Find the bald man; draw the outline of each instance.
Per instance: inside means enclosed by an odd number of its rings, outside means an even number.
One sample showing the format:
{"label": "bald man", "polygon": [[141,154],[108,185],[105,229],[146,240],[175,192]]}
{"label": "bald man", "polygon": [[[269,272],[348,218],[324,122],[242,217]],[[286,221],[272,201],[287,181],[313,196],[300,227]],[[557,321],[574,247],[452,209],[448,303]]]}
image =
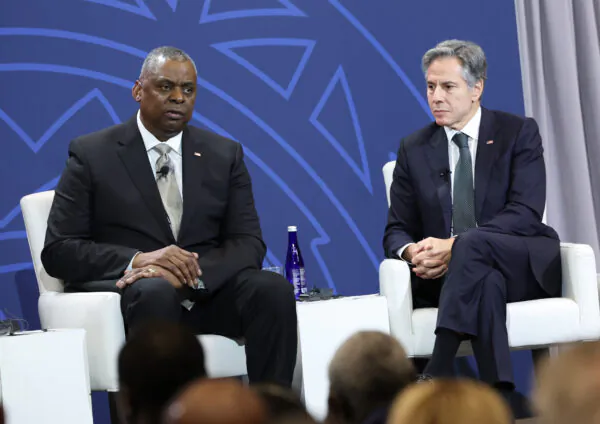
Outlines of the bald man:
{"label": "bald man", "polygon": [[228,379],[217,379],[213,380],[200,380],[191,384],[179,395],[175,398],[165,412],[164,424],[264,424],[267,419],[267,409],[259,395],[237,381]]}

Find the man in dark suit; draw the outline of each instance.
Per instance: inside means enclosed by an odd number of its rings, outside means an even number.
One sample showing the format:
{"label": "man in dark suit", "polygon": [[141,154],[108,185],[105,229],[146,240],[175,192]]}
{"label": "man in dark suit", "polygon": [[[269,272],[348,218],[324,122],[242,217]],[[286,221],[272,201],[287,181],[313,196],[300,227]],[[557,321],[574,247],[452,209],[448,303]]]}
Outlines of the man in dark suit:
{"label": "man in dark suit", "polygon": [[439,307],[434,351],[424,373],[436,377],[453,375],[453,361],[461,340],[471,339],[481,378],[512,397],[514,388],[506,326],[506,303],[558,296],[561,290],[560,248],[557,232],[542,223],[546,185],[542,143],[535,120],[481,108],[480,102],[486,76],[486,60],[482,49],[473,43],[451,40],[440,44],[423,55],[423,70],[426,75],[428,100],[435,122],[402,140],[391,186],[391,203],[384,241],[387,257],[403,259],[411,264],[414,307]]}
{"label": "man in dark suit", "polygon": [[144,61],[141,73],[132,90],[133,97],[140,105],[139,113],[126,123],[75,139],[70,144],[67,165],[58,184],[50,215],[42,261],[49,274],[65,281],[65,291],[120,291],[124,320],[128,329],[150,320],[165,320],[185,323],[198,333],[212,333],[245,340],[248,370],[250,381],[265,381],[290,385],[295,364],[297,343],[297,323],[293,288],[282,276],[260,270],[266,250],[254,204],[250,177],[243,161],[243,151],[240,144],[204,130],[189,126],[196,96],[196,67],[191,58],[181,50],[162,46],[152,51]]}

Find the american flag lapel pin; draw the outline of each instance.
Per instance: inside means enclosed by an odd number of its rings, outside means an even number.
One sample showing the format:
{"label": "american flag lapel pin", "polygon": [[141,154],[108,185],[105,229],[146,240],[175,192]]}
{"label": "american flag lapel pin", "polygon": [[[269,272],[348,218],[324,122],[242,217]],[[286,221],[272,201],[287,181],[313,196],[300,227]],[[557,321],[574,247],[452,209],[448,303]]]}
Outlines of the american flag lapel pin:
{"label": "american flag lapel pin", "polygon": [[203,155],[199,152],[194,152],[194,155],[198,157],[200,157]]}
{"label": "american flag lapel pin", "polygon": [[494,140],[489,140],[485,143],[488,145],[490,145],[494,143]]}

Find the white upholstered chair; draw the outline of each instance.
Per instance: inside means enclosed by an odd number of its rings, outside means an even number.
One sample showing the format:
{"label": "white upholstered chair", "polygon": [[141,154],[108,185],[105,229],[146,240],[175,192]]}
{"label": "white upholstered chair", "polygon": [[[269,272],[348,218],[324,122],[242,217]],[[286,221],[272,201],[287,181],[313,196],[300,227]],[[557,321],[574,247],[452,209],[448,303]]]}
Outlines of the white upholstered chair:
{"label": "white upholstered chair", "polygon": [[[563,289],[561,298],[543,299],[508,304],[507,313],[507,325],[510,348],[514,350],[544,348],[575,341],[594,340],[600,338],[600,312],[595,260],[593,251],[589,245],[561,243]],[[380,266],[380,292],[387,298],[391,333],[402,343],[410,357],[426,357],[431,355],[435,339],[434,332],[437,316],[437,308],[426,308],[413,310],[409,268],[405,262],[394,259],[385,259]],[[390,190],[395,162],[391,161],[384,165],[383,172],[389,206]],[[471,354],[470,343],[464,341],[459,351],[459,355]]]}
{"label": "white upholstered chair", "polygon": [[[47,220],[54,196],[54,191],[46,191],[24,196],[20,202],[35,272],[40,293],[38,305],[41,325],[43,329],[56,328],[82,328],[86,330],[87,347],[91,389],[98,391],[118,392],[117,360],[118,354],[125,340],[124,328],[120,305],[120,294],[108,292],[80,293],[63,293],[63,282],[48,275],[41,262],[41,252],[43,248],[47,224]],[[227,338],[215,335],[199,335],[204,348],[207,373],[212,377],[226,377],[247,375],[244,347]]]}

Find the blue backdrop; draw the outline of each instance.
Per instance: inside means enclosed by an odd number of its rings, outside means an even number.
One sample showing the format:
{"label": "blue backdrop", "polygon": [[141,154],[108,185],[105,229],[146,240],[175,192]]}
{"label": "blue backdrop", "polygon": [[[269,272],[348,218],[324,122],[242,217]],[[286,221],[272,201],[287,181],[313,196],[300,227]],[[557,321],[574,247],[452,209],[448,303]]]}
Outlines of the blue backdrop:
{"label": "blue backdrop", "polygon": [[[37,290],[18,202],[24,194],[53,188],[65,163],[68,143],[72,138],[128,119],[137,110],[129,92],[147,52],[158,45],[174,45],[187,51],[197,61],[199,89],[193,123],[243,142],[268,251],[266,263],[278,265],[284,260],[288,225],[298,225],[309,285],[330,286],[342,294],[363,294],[378,291],[377,267],[383,256],[381,241],[387,210],[381,166],[395,156],[400,138],[430,122],[420,61],[423,52],[448,37],[467,39],[480,43],[488,55],[489,71],[484,98],[485,106],[523,114],[523,102],[513,1],[489,2],[470,0],[389,1],[337,0],[22,0],[3,3],[0,15],[0,146],[4,147],[0,178],[0,307],[29,320],[32,327],[40,326],[36,311]],[[527,364],[521,360],[517,366],[526,370]]]}

